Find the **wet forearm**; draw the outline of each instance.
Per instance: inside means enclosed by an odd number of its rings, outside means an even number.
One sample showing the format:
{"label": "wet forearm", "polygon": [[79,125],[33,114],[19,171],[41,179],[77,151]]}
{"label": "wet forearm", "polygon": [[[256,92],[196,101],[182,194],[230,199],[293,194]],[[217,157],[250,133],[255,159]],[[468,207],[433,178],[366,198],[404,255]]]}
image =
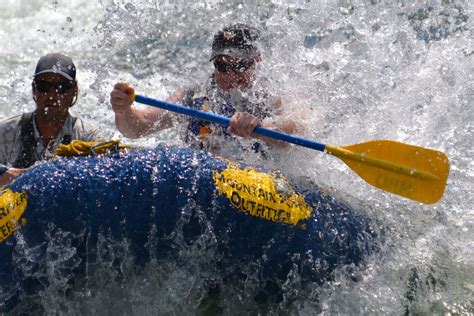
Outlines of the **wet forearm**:
{"label": "wet forearm", "polygon": [[19,175],[27,169],[10,168],[6,168],[6,171],[4,167],[6,166],[2,165],[2,169],[3,173],[0,176],[0,187],[9,184]]}

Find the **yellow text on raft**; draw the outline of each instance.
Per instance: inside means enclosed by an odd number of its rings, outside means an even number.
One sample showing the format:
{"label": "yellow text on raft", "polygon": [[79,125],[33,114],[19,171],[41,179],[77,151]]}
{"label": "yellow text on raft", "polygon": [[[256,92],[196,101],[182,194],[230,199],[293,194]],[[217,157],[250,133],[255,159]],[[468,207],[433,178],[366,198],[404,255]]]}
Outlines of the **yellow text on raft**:
{"label": "yellow text on raft", "polygon": [[276,177],[269,174],[258,172],[255,169],[248,167],[242,170],[236,164],[230,164],[227,168],[221,172],[213,171],[213,176],[214,182],[220,193],[226,196],[233,206],[241,211],[250,215],[272,221],[295,225],[300,221],[307,219],[312,213],[312,209],[306,202],[304,197],[294,192],[291,186],[285,178],[281,177]]}
{"label": "yellow text on raft", "polygon": [[14,192],[9,189],[0,192],[0,243],[4,242],[4,241],[16,231],[22,215],[27,207],[27,192]]}

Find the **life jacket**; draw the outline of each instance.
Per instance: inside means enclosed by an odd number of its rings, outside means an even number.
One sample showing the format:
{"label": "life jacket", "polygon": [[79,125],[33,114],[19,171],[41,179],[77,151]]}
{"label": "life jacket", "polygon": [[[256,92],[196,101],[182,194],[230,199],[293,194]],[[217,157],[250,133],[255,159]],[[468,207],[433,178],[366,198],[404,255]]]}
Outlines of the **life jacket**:
{"label": "life jacket", "polygon": [[[195,118],[191,117],[189,120],[186,130],[184,134],[184,141],[189,144],[193,143],[196,138],[202,140],[206,138],[211,131],[209,126],[209,122]],[[194,109],[199,110],[203,110],[203,103],[208,99],[204,97],[202,98],[197,98],[186,100],[186,105]],[[199,147],[202,149],[202,142]]]}
{"label": "life jacket", "polygon": [[[20,136],[19,140],[21,144],[20,150],[18,155],[12,166],[16,168],[27,168],[34,164],[38,160],[35,156],[36,149],[39,145],[35,139],[34,134],[34,125],[33,127],[34,111],[29,113],[24,113],[20,121]],[[72,140],[72,135],[68,134],[65,134],[61,142],[63,144],[69,144]],[[72,116],[72,126],[74,126],[76,122],[77,118]]]}
{"label": "life jacket", "polygon": [[[218,133],[226,139],[231,140],[232,136],[227,131],[227,127],[214,125],[216,124],[196,118],[190,118],[184,136],[184,141],[188,144],[195,148],[202,149],[206,149],[204,143],[211,132]],[[202,111],[209,111],[205,106],[205,102],[210,100],[206,97],[201,97],[199,98],[191,98],[183,100],[185,104],[194,109]],[[231,101],[229,100],[225,100],[220,106],[220,110],[217,114],[225,116],[229,118],[235,114],[236,110]],[[263,154],[261,142],[254,142],[251,147],[254,152]],[[264,115],[259,119],[263,119],[268,115]]]}

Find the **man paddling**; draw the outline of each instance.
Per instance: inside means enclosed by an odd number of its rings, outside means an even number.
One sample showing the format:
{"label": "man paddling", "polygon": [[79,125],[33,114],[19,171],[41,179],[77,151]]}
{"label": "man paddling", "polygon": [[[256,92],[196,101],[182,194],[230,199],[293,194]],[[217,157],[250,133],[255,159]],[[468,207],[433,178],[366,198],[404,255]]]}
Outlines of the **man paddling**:
{"label": "man paddling", "polygon": [[36,109],[32,112],[25,113],[8,118],[0,122],[0,186],[10,183],[13,179],[37,161],[50,158],[59,144],[69,144],[73,139],[90,140],[99,140],[99,131],[79,118],[71,116],[68,109],[77,102],[78,92],[78,87],[76,79],[76,68],[71,58],[59,53],[53,53],[41,57],[38,61],[32,83],[33,98],[36,104]]}
{"label": "man paddling", "polygon": [[[195,98],[195,91],[190,89],[176,92],[168,101],[178,103],[182,103],[199,110],[204,110],[230,117],[230,126],[226,128],[213,125],[197,119],[188,119],[185,123],[185,127],[182,136],[184,142],[196,148],[209,150],[222,154],[224,148],[230,149],[231,153],[242,149],[241,143],[230,136],[238,136],[246,138],[257,138],[273,145],[282,146],[287,145],[275,140],[252,134],[256,126],[263,126],[292,134],[297,131],[296,125],[293,121],[281,118],[283,110],[281,100],[272,96],[261,87],[255,87],[255,72],[257,64],[262,60],[257,44],[259,34],[258,30],[243,24],[236,24],[224,28],[215,35],[212,44],[212,54],[210,59],[214,66],[214,71],[206,88],[204,97]],[[164,110],[152,107],[140,108],[132,107],[132,101],[130,97],[135,91],[125,83],[117,83],[111,93],[111,102],[115,117],[116,126],[123,135],[130,138],[138,138],[174,126],[173,114]],[[260,142],[253,142],[250,147],[257,152],[261,150]],[[275,121],[269,124],[265,119]]]}

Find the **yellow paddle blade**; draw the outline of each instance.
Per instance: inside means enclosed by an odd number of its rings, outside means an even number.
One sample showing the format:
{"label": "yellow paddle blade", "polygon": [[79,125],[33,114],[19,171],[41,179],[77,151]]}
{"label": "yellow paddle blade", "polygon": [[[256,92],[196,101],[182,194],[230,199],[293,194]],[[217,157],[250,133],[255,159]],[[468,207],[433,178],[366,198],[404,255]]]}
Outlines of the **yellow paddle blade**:
{"label": "yellow paddle blade", "polygon": [[442,152],[388,140],[377,140],[341,147],[326,145],[326,151],[342,160],[363,179],[370,184],[383,190],[417,201],[428,204],[436,203],[442,196],[444,192],[449,171],[449,162],[447,156]]}

